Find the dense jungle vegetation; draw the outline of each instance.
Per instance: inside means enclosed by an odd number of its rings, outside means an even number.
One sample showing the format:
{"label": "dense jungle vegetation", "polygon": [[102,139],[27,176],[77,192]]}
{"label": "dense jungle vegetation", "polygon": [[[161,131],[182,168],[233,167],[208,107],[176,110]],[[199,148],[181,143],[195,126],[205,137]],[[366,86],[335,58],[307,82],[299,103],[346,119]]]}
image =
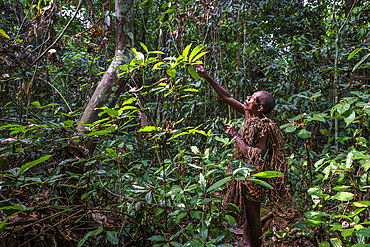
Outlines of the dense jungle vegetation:
{"label": "dense jungle vegetation", "polygon": [[286,145],[288,168],[285,176],[293,200],[285,203],[285,212],[276,212],[268,199],[263,206],[265,215],[261,215],[264,231],[263,246],[346,246],[363,247],[370,246],[370,199],[369,195],[370,101],[370,1],[358,0],[329,1],[325,0],[221,0],[170,0],[162,1],[140,0],[0,0],[0,7],[0,212],[0,246],[234,246],[239,237],[231,233],[225,223],[233,226],[235,219],[221,206],[227,180],[253,180],[268,187],[269,171],[250,176],[253,165],[233,160],[234,173],[226,178],[225,171],[234,147],[233,141],[225,133],[224,123],[231,123],[240,128],[245,119],[225,104],[195,70],[198,64],[205,66],[209,74],[241,102],[255,91],[264,90],[271,92],[278,102],[270,117],[279,121]]}

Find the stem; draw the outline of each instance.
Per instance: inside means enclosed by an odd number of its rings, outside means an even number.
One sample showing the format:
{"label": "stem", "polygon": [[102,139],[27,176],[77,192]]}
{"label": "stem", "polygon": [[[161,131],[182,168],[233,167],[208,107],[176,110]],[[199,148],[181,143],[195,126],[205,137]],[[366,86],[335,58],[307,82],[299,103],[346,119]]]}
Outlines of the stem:
{"label": "stem", "polygon": [[[338,65],[338,41],[339,39],[338,34],[338,30],[337,21],[335,15],[336,5],[336,1],[334,1],[333,4],[333,18],[335,30],[335,62],[334,67],[335,69],[333,87],[333,92],[334,104],[337,104],[338,102],[338,94],[337,90],[338,84],[338,71],[337,73]],[[335,118],[335,151],[338,152],[338,118]]]}

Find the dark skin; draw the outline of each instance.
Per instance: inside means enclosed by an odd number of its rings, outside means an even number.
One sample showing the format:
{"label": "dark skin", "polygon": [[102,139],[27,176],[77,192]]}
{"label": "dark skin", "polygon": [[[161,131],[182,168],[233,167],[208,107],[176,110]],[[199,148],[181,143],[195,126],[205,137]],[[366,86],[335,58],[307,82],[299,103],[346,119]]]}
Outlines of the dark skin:
{"label": "dark skin", "polygon": [[[261,103],[264,98],[264,94],[260,91],[255,93],[251,96],[248,96],[244,104],[232,98],[231,94],[210,77],[206,71],[201,65],[196,70],[200,77],[204,78],[214,89],[221,98],[234,109],[245,115],[245,121],[251,118],[257,117],[259,118],[263,117],[263,111],[264,107]],[[262,229],[260,219],[260,203],[248,200],[247,201],[246,205],[247,207],[247,218],[243,226],[243,236],[242,241],[238,243],[240,246],[253,247],[260,247],[262,243],[261,237],[262,235]],[[224,132],[230,136],[230,137],[235,138],[236,143],[243,154],[246,154],[250,148],[245,142],[234,126],[230,124],[226,124],[227,130]],[[264,157],[267,147],[267,136],[265,135],[256,145],[254,148]]]}

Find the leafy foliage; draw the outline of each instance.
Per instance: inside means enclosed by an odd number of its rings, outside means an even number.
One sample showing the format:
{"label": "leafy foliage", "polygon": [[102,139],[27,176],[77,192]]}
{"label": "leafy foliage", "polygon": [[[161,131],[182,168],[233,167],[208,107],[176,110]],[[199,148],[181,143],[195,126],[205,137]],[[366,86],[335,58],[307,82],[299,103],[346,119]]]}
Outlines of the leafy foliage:
{"label": "leafy foliage", "polygon": [[[135,44],[132,51],[136,58],[131,63],[119,66],[119,77],[125,84],[125,90],[113,107],[104,106],[99,109],[102,119],[92,124],[85,124],[87,133],[76,132],[78,121],[88,99],[102,77],[115,50],[115,38],[113,1],[87,1],[62,37],[43,57],[39,57],[61,33],[76,9],[75,2],[29,1],[2,2],[0,32],[1,93],[0,130],[0,190],[1,230],[15,237],[13,244],[18,246],[29,243],[54,245],[57,241],[61,246],[118,245],[191,246],[229,246],[233,236],[223,222],[233,225],[236,221],[222,206],[222,194],[227,182],[233,179],[254,181],[269,187],[268,178],[281,175],[274,172],[264,172],[250,176],[251,166],[238,161],[232,175],[225,177],[226,164],[233,153],[233,142],[223,134],[225,122],[242,127],[243,119],[219,100],[195,71],[197,64],[207,65],[208,72],[241,102],[255,90],[272,91],[278,103],[272,114],[280,123],[286,139],[289,164],[288,181],[295,203],[290,206],[301,213],[288,228],[265,231],[264,244],[274,245],[291,243],[290,232],[299,232],[296,245],[335,246],[367,246],[369,234],[369,129],[370,99],[368,75],[369,69],[369,3],[365,1],[348,7],[349,2],[315,1],[201,1],[172,2],[134,1]],[[338,66],[334,65],[336,28],[333,17],[341,25],[338,52]],[[333,96],[333,80],[336,72],[339,76],[337,102]],[[98,145],[92,156],[84,143],[93,139]],[[339,122],[336,131],[335,118]]]}

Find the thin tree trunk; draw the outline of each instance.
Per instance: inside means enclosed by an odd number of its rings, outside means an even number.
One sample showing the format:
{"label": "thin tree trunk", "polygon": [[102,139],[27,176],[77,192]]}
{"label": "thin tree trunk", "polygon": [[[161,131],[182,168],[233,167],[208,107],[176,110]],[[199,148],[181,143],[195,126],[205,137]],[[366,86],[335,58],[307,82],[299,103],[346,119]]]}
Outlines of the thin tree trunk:
{"label": "thin tree trunk", "polygon": [[[333,92],[334,104],[337,104],[338,102],[338,94],[337,90],[338,82],[338,74],[337,70],[338,64],[338,43],[339,39],[338,34],[338,27],[336,17],[336,3],[334,0],[333,7],[333,18],[335,29],[335,63],[334,65],[335,69],[333,87]],[[335,118],[335,151],[338,152],[338,118]]]}
{"label": "thin tree trunk", "polygon": [[[133,53],[129,50],[134,46],[133,21],[133,0],[115,0],[116,30],[116,49],[114,58],[105,74],[99,83],[84,112],[80,120],[80,123],[91,124],[100,119],[104,118],[104,116],[97,116],[100,111],[95,108],[100,108],[104,106],[113,107],[119,96],[127,80],[117,77],[117,66],[128,63],[132,60]],[[90,140],[85,146],[90,150],[91,155],[97,145]],[[80,125],[76,128],[80,131],[84,130],[83,126]]]}

